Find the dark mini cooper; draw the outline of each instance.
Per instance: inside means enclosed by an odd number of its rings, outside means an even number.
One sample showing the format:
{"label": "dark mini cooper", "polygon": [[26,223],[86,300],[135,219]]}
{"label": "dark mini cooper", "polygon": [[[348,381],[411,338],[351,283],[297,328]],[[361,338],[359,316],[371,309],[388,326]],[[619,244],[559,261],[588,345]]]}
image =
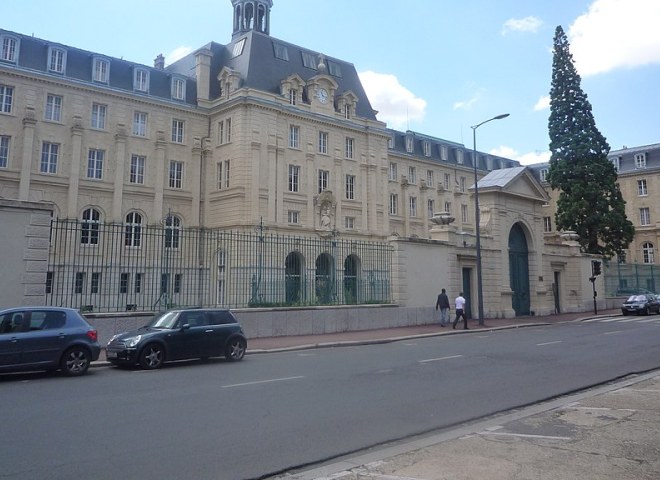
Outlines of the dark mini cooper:
{"label": "dark mini cooper", "polygon": [[622,315],[635,314],[641,314],[648,315],[651,313],[660,313],[660,302],[655,294],[640,294],[636,295],[632,295],[621,305]]}
{"label": "dark mini cooper", "polygon": [[106,359],[114,365],[138,365],[145,369],[156,369],[161,367],[164,362],[199,358],[204,359],[217,356],[223,356],[229,361],[239,361],[245,356],[247,341],[242,328],[235,317],[229,310],[215,309],[176,309],[159,314],[147,325],[136,330],[115,335],[106,346]]}
{"label": "dark mini cooper", "polygon": [[0,311],[0,372],[24,370],[60,370],[67,376],[79,376],[87,372],[91,362],[99,359],[100,347],[97,340],[97,332],[76,309],[41,306],[11,308]]}

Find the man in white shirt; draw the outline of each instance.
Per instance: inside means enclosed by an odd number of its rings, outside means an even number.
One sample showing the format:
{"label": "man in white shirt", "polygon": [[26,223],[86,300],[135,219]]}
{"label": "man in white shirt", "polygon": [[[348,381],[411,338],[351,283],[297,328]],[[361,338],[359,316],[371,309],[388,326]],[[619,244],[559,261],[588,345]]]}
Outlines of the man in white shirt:
{"label": "man in white shirt", "polygon": [[456,296],[455,302],[456,314],[455,318],[453,322],[453,329],[455,329],[460,317],[462,316],[464,324],[464,329],[469,329],[467,325],[467,319],[464,310],[465,305],[466,301],[464,297],[462,291],[457,298]]}

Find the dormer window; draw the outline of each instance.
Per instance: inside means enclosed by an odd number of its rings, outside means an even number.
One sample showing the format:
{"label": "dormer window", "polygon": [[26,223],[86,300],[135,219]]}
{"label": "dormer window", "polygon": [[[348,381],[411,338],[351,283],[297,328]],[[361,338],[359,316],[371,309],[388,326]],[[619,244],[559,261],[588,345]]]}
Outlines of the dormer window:
{"label": "dormer window", "polygon": [[441,160],[442,160],[446,161],[448,158],[448,148],[446,145],[442,145],[440,148],[440,152]]}
{"label": "dormer window", "polygon": [[50,47],[48,54],[48,71],[63,74],[65,70],[66,64],[66,51],[60,48]]}
{"label": "dormer window", "polygon": [[620,168],[620,157],[616,156],[618,157],[614,157],[610,158],[610,160],[612,163],[616,172],[619,172]]}
{"label": "dormer window", "polygon": [[296,105],[298,101],[298,90],[293,88],[289,89],[289,104],[292,105]]}
{"label": "dormer window", "polygon": [[346,119],[350,119],[351,117],[351,106],[348,104],[347,103],[344,107],[344,115]]}
{"label": "dormer window", "polygon": [[315,55],[309,52],[301,51],[303,64],[306,68],[309,68],[313,70],[317,70],[317,67]]}
{"label": "dormer window", "polygon": [[134,72],[134,90],[141,92],[149,92],[149,74],[148,70],[137,68]]}
{"label": "dormer window", "polygon": [[1,48],[0,55],[0,60],[6,61],[8,62],[17,63],[20,43],[19,39],[15,37],[7,35],[0,35]]}
{"label": "dormer window", "polygon": [[646,168],[646,155],[645,153],[635,154],[635,168],[638,169]]}
{"label": "dormer window", "polygon": [[540,170],[540,177],[541,181],[547,181],[548,169],[546,168]]}
{"label": "dormer window", "polygon": [[109,76],[110,62],[106,59],[98,57],[94,57],[93,62],[93,67],[92,78],[94,82],[104,83],[107,84],[109,80]]}
{"label": "dormer window", "polygon": [[186,82],[183,78],[173,77],[171,84],[171,95],[173,99],[178,100],[185,100],[186,86]]}
{"label": "dormer window", "polygon": [[395,140],[393,135],[391,135],[388,139],[388,147],[389,149],[393,149],[395,144]]}
{"label": "dormer window", "polygon": [[288,61],[289,61],[288,48],[284,45],[279,43],[273,42],[274,52],[275,57],[281,60]]}
{"label": "dormer window", "polygon": [[457,157],[457,163],[459,164],[463,164],[464,162],[464,153],[462,150],[458,150],[456,151]]}
{"label": "dormer window", "polygon": [[241,55],[243,51],[246,40],[245,38],[244,38],[235,43],[232,52],[232,57],[236,57]]}
{"label": "dormer window", "polygon": [[423,141],[423,148],[424,154],[426,157],[430,157],[431,155],[431,145],[429,141]]}
{"label": "dormer window", "polygon": [[414,149],[414,145],[412,136],[406,136],[406,152],[411,153],[413,153]]}
{"label": "dormer window", "polygon": [[339,64],[336,63],[328,60],[327,65],[328,67],[328,71],[331,75],[342,78],[341,70]]}

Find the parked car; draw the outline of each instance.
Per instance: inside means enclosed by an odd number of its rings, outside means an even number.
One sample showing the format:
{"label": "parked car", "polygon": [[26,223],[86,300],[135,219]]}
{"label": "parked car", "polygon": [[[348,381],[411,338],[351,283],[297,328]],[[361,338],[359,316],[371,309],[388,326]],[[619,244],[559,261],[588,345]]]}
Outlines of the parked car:
{"label": "parked car", "polygon": [[638,295],[632,295],[622,304],[621,308],[623,315],[634,314],[642,314],[647,315],[652,312],[656,313],[660,313],[660,302],[655,294],[640,294]]}
{"label": "parked car", "polygon": [[37,370],[60,370],[68,376],[76,376],[86,374],[91,362],[98,359],[100,352],[97,332],[77,310],[68,308],[36,306],[5,309],[0,311],[0,371]]}
{"label": "parked car", "polygon": [[241,326],[231,311],[220,309],[176,309],[159,314],[147,325],[136,330],[118,334],[111,339],[106,348],[106,359],[114,365],[138,365],[145,369],[156,369],[161,367],[163,362],[197,358],[204,359],[217,356],[223,356],[229,361],[240,361],[245,356],[247,341]]}

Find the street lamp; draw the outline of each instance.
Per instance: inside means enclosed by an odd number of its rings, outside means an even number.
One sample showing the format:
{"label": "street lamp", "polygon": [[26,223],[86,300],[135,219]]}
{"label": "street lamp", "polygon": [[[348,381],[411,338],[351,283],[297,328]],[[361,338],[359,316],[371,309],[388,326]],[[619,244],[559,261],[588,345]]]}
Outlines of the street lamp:
{"label": "street lamp", "polygon": [[483,294],[482,289],[482,269],[481,252],[480,229],[480,220],[479,197],[478,185],[477,162],[476,137],[476,132],[477,128],[484,124],[494,120],[498,120],[506,118],[510,115],[506,113],[491,118],[471,127],[473,131],[473,157],[474,177],[475,199],[475,214],[476,236],[477,277],[477,293],[478,305],[479,325],[483,327],[484,323]]}

